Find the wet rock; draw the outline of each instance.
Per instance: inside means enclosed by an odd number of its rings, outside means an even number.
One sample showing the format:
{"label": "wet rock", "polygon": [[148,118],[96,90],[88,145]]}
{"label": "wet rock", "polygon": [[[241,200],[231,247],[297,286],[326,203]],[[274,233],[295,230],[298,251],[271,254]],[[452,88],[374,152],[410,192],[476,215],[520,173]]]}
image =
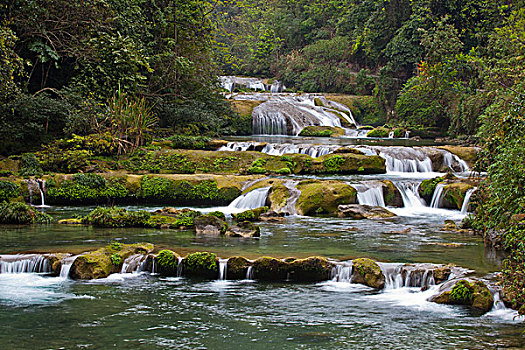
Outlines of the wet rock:
{"label": "wet rock", "polygon": [[253,264],[249,260],[243,257],[239,256],[235,256],[228,259],[227,266],[227,278],[231,280],[241,280],[246,278],[248,269]]}
{"label": "wet rock", "polygon": [[354,154],[363,155],[364,153],[360,150],[350,147],[342,147],[340,148],[339,148],[332,153],[337,154],[343,154],[347,153]]}
{"label": "wet rock", "polygon": [[170,250],[162,250],[155,256],[153,256],[155,267],[155,272],[165,276],[177,276],[177,272],[179,263],[179,258],[180,258],[178,254]]}
{"label": "wet rock", "polygon": [[259,216],[259,220],[265,222],[283,222],[286,220],[284,219],[285,213],[278,213],[274,211],[269,211],[265,213],[264,213]]}
{"label": "wet rock", "polygon": [[347,217],[353,219],[370,219],[387,218],[394,217],[397,215],[382,207],[354,204],[350,204],[348,205],[340,205],[338,208],[338,217],[342,218]]}
{"label": "wet rock", "polygon": [[301,191],[301,193],[297,201],[296,206],[299,215],[329,214],[336,215],[340,204],[349,204],[357,202],[357,191],[349,185],[340,181],[326,181],[310,180],[308,181],[303,181],[297,185],[297,189]]}
{"label": "wet rock", "polygon": [[58,221],[58,224],[75,225],[82,225],[82,219],[80,218],[70,218],[66,219],[62,219]]}
{"label": "wet rock", "polygon": [[281,281],[287,279],[290,267],[288,263],[278,259],[270,257],[263,257],[258,259],[253,262],[254,273],[257,280],[274,281]]}
{"label": "wet rock", "polygon": [[263,213],[266,213],[269,209],[270,208],[263,206],[265,207],[261,207],[254,209],[250,209],[237,214],[232,214],[232,216],[235,220],[239,222],[248,221],[258,221]]}
{"label": "wet rock", "polygon": [[456,223],[452,220],[445,220],[443,228],[444,231],[457,231],[459,228]]}
{"label": "wet rock", "polygon": [[229,227],[225,233],[226,236],[230,237],[234,237],[251,238],[260,237],[260,228],[252,223],[253,222],[245,221]]}
{"label": "wet rock", "polygon": [[397,188],[392,181],[386,180],[382,181],[381,180],[382,185],[384,201],[387,206],[398,207],[403,207],[404,205],[403,200],[401,194]]}
{"label": "wet rock", "polygon": [[183,273],[184,275],[198,277],[213,279],[217,278],[219,273],[218,268],[219,264],[219,260],[215,254],[207,252],[198,252],[187,255],[182,261]]}
{"label": "wet rock", "polygon": [[492,295],[489,289],[485,283],[479,280],[473,279],[456,279],[444,283],[439,289],[439,293],[431,297],[429,301],[442,304],[461,305],[468,306],[483,313],[489,312],[492,308],[494,300]]}
{"label": "wet rock", "polygon": [[352,272],[352,282],[357,283],[363,284],[373,288],[379,289],[383,289],[385,285],[385,277],[379,265],[374,260],[363,258],[353,260],[352,265],[353,265]]}
{"label": "wet rock", "polygon": [[310,257],[305,259],[300,259],[290,262],[290,279],[298,281],[302,281],[315,282],[327,280],[331,278],[332,270],[335,265],[324,258],[320,257]]}
{"label": "wet rock", "polygon": [[77,257],[71,266],[70,275],[72,279],[95,279],[104,278],[108,276],[112,273],[120,272],[122,264],[126,258],[134,254],[142,254],[146,255],[152,251],[154,247],[152,244],[146,243],[128,244],[112,243],[112,244],[92,252],[87,253]]}
{"label": "wet rock", "polygon": [[230,141],[220,140],[215,139],[206,143],[205,147],[204,149],[206,150],[215,151],[222,147],[227,145],[229,142]]}
{"label": "wet rock", "polygon": [[71,254],[63,253],[55,253],[53,254],[44,254],[44,256],[47,260],[49,264],[51,271],[52,275],[59,275],[61,270],[62,264],[62,260],[67,257],[71,256]]}
{"label": "wet rock", "polygon": [[225,234],[228,228],[228,226],[226,222],[216,216],[207,214],[209,215],[203,215],[199,217],[195,218],[194,222],[196,234],[200,236],[217,236]]}
{"label": "wet rock", "polygon": [[460,210],[462,207],[463,202],[468,191],[474,187],[469,184],[462,182],[456,182],[449,184],[445,185],[443,192],[443,196],[442,205],[444,208]]}
{"label": "wet rock", "polygon": [[406,234],[410,232],[411,232],[411,228],[407,228],[407,229],[396,231],[389,231],[390,234]]}
{"label": "wet rock", "polygon": [[476,162],[480,149],[476,147],[467,147],[447,145],[448,146],[441,146],[437,148],[442,149],[454,154],[463,160],[472,168]]}

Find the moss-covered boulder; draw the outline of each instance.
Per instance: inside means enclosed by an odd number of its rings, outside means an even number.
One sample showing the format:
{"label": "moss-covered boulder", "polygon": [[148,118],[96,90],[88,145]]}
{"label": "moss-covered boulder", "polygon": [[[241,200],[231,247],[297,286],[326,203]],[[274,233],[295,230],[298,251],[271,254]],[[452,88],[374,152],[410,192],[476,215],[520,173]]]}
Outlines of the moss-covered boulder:
{"label": "moss-covered boulder", "polygon": [[153,260],[155,268],[155,272],[165,276],[177,276],[178,268],[179,266],[180,256],[176,253],[170,250],[161,250],[157,255],[153,257]]}
{"label": "moss-covered boulder", "polygon": [[149,221],[151,217],[151,213],[144,211],[128,211],[124,208],[112,207],[97,207],[82,219],[82,223],[102,227],[149,227]]}
{"label": "moss-covered boulder", "polygon": [[301,191],[301,193],[296,203],[297,212],[301,215],[305,215],[326,214],[337,215],[338,205],[356,203],[357,201],[357,192],[354,188],[342,181],[329,181],[310,180],[301,182],[297,185],[297,189]]}
{"label": "moss-covered boulder", "polygon": [[250,261],[243,257],[239,256],[229,257],[227,264],[227,278],[231,280],[241,280],[247,278],[247,274],[248,268],[253,265]]}
{"label": "moss-covered boulder", "polygon": [[71,256],[71,254],[65,253],[53,253],[51,254],[44,254],[44,256],[47,260],[50,267],[51,273],[51,274],[56,275],[60,275],[62,264],[63,259],[64,259]]}
{"label": "moss-covered boulder", "polygon": [[489,289],[483,281],[472,279],[457,279],[446,282],[441,286],[437,295],[431,297],[429,301],[442,304],[461,305],[469,306],[478,311],[484,313],[489,311],[492,309],[494,301],[493,297]]}
{"label": "moss-covered boulder", "polygon": [[463,202],[465,198],[467,191],[473,188],[473,186],[469,184],[462,182],[455,182],[457,183],[446,184],[443,190],[443,195],[442,206],[445,208],[460,210],[462,207]]}
{"label": "moss-covered boulder", "polygon": [[430,204],[435,190],[436,186],[444,181],[444,177],[436,177],[436,178],[424,180],[419,187],[418,192],[421,198],[425,200],[427,204]]}
{"label": "moss-covered boulder", "polygon": [[239,223],[235,225],[230,226],[225,232],[225,236],[230,237],[253,238],[260,237],[260,227],[256,225],[249,221],[245,221]]}
{"label": "moss-covered boulder", "polygon": [[275,212],[280,212],[286,205],[288,199],[290,195],[289,189],[280,182],[274,184],[271,188],[268,193],[267,202],[271,210]]}
{"label": "moss-covered boulder", "polygon": [[325,258],[321,257],[310,257],[305,259],[299,259],[295,260],[290,263],[290,279],[298,281],[310,282],[314,282],[323,281],[330,279],[332,274],[332,269],[336,266]]}
{"label": "moss-covered boulder", "polygon": [[400,192],[391,180],[383,180],[382,182],[381,180],[384,200],[386,205],[388,206],[395,207],[403,207],[404,205],[401,193]]}
{"label": "moss-covered boulder", "polygon": [[367,137],[380,138],[385,138],[389,137],[389,135],[391,131],[392,130],[383,126],[379,126],[381,127],[377,127],[367,133]]}
{"label": "moss-covered boulder", "polygon": [[394,217],[397,215],[382,207],[378,206],[374,206],[354,204],[347,205],[339,205],[338,210],[337,216],[341,218],[349,218],[358,220],[363,219],[372,219],[389,218]]}
{"label": "moss-covered boulder", "polygon": [[36,209],[24,203],[18,202],[0,202],[0,224],[43,224],[50,223],[52,220],[51,216]]}
{"label": "moss-covered boulder", "polygon": [[147,243],[125,244],[117,243],[112,244],[98,250],[78,256],[73,263],[70,270],[70,277],[74,279],[96,279],[108,277],[111,273],[119,273],[125,259],[134,254],[141,254],[145,255],[153,251],[154,245]]}
{"label": "moss-covered boulder", "polygon": [[257,280],[272,281],[279,281],[286,280],[290,271],[290,267],[288,263],[276,258],[268,257],[263,257],[258,259],[253,262],[254,275]]}
{"label": "moss-covered boulder", "polygon": [[219,260],[214,253],[204,252],[197,252],[188,255],[184,258],[182,262],[183,270],[183,274],[187,276],[202,277],[202,278],[217,279],[219,272]]}
{"label": "moss-covered boulder", "polygon": [[269,208],[265,206],[263,207],[256,208],[254,209],[250,209],[236,214],[232,214],[233,219],[238,222],[251,221],[258,221],[260,217],[261,214],[266,213],[269,209]]}
{"label": "moss-covered boulder", "polygon": [[311,161],[309,166],[303,165],[299,173],[310,174],[379,174],[386,173],[386,165],[385,161],[382,157],[375,155],[370,156],[351,153],[342,153],[338,154],[330,154],[322,156]]}
{"label": "moss-covered boulder", "polygon": [[208,214],[209,215],[203,215],[198,217],[194,220],[195,230],[197,235],[204,236],[216,236],[225,234],[228,229],[228,224],[223,220],[217,216]]}
{"label": "moss-covered boulder", "polygon": [[345,133],[344,129],[338,127],[322,126],[308,126],[303,128],[299,134],[299,136],[318,137],[339,137],[344,135]]}
{"label": "moss-covered boulder", "polygon": [[385,285],[385,277],[379,265],[374,261],[370,259],[363,258],[353,260],[352,265],[352,282],[357,283],[363,284],[373,288],[379,289],[383,289]]}

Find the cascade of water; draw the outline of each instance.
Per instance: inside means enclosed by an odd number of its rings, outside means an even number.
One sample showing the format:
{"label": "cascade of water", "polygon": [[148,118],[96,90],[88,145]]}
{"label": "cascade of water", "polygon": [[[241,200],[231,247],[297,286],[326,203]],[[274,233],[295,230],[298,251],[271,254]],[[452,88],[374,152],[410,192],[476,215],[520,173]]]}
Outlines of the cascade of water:
{"label": "cascade of water", "polygon": [[332,281],[337,282],[342,282],[351,283],[352,277],[352,262],[350,261],[348,262],[338,262],[332,270]]}
{"label": "cascade of water", "polygon": [[404,138],[408,139],[410,135],[410,131],[405,131],[405,133]]}
{"label": "cascade of water", "polygon": [[62,263],[61,267],[60,276],[61,278],[65,279],[69,278],[70,270],[75,260],[79,255],[75,256],[67,257],[63,259],[62,258]]}
{"label": "cascade of water", "polygon": [[390,131],[388,137],[389,138],[394,138],[395,133],[393,132],[395,131]]}
{"label": "cascade of water", "polygon": [[296,188],[296,187],[299,182],[300,181],[295,181],[289,180],[284,183],[284,185],[288,190],[290,195],[289,196],[286,204],[281,210],[281,211],[290,215],[297,215],[296,203],[301,194],[301,191]]}
{"label": "cascade of water", "polygon": [[472,195],[477,189],[477,187],[473,187],[475,188],[470,189],[466,192],[464,200],[462,204],[461,213],[461,214],[465,215],[467,214],[470,201]]}
{"label": "cascade of water", "polygon": [[351,185],[357,190],[357,197],[359,205],[365,205],[386,207],[383,194],[383,187],[379,184],[373,184],[364,183],[360,184]]}
{"label": "cascade of water", "polygon": [[181,277],[182,275],[183,270],[183,266],[182,261],[183,263],[183,259],[182,257],[178,257],[178,263],[177,268],[176,277]]}
{"label": "cascade of water", "polygon": [[423,199],[419,195],[418,189],[421,183],[411,182],[394,182],[394,184],[399,191],[402,197],[403,203],[405,208],[412,208],[423,207],[425,204]]}
{"label": "cascade of water", "polygon": [[254,274],[253,267],[251,266],[249,266],[246,273],[246,280],[254,280]]}
{"label": "cascade of water", "polygon": [[45,207],[45,180],[37,179],[28,179],[27,181],[29,196],[29,203],[33,205],[33,193],[38,193],[34,190],[38,189],[38,192],[40,196],[40,203],[39,207]]}
{"label": "cascade of water", "polygon": [[462,172],[466,172],[470,171],[470,169],[466,162],[454,154],[445,150],[440,150],[440,151],[443,155],[443,165],[453,170],[454,171]]}
{"label": "cascade of water", "polygon": [[414,287],[423,288],[435,285],[435,280],[433,274],[432,266],[424,266],[418,265],[412,266],[393,263],[380,263],[381,270],[385,276],[385,289],[397,289],[405,287]]}
{"label": "cascade of water", "polygon": [[227,265],[228,259],[219,259],[219,280],[226,280],[227,278]]}
{"label": "cascade of water", "polygon": [[441,207],[444,191],[445,184],[439,183],[436,187],[434,191],[430,206],[432,208],[437,208]]}
{"label": "cascade of water", "polygon": [[50,272],[51,270],[49,262],[45,257],[41,255],[31,254],[25,254],[21,255],[0,255],[0,273],[4,274],[33,273],[41,273]]}
{"label": "cascade of water", "polygon": [[122,265],[120,274],[121,273],[137,273],[140,271],[142,263],[147,257],[146,255],[142,254],[134,254],[125,259]]}
{"label": "cascade of water", "polygon": [[271,187],[262,187],[264,188],[259,188],[242,195],[235,199],[229,206],[229,208],[244,209],[253,209],[261,207],[265,205],[267,199],[268,193]]}
{"label": "cascade of water", "polygon": [[[290,144],[292,143],[274,144],[268,143],[260,150],[263,153],[280,156],[284,154],[306,154],[314,158],[316,158],[331,153],[341,146],[335,145],[300,144]],[[242,151],[255,150],[255,146],[259,144],[255,142],[229,142],[226,146],[222,146],[218,151]]]}

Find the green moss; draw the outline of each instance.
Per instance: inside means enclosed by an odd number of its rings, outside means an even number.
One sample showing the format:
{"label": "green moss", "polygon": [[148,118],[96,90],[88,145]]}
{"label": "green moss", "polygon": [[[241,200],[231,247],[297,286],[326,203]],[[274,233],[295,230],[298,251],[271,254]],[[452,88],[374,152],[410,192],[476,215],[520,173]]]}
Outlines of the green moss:
{"label": "green moss", "polygon": [[303,128],[298,136],[317,137],[335,137],[344,135],[344,131],[342,128],[325,126],[308,126],[304,128]]}
{"label": "green moss", "polygon": [[344,182],[334,181],[323,181],[313,180],[301,182],[297,187],[301,192],[296,204],[296,207],[299,213],[303,215],[312,215],[326,213],[336,215],[338,206],[342,204],[352,204],[357,202],[357,191],[352,187]]}
{"label": "green moss", "polygon": [[276,171],[276,174],[283,175],[290,175],[292,172],[293,171],[289,169],[291,168],[285,167],[287,168],[282,168]]}
{"label": "green moss", "polygon": [[444,186],[443,205],[446,208],[461,210],[463,202],[467,191],[473,188],[473,186],[468,184],[459,182],[460,183],[454,183]]}
{"label": "green moss", "polygon": [[255,276],[258,280],[277,281],[286,279],[290,268],[289,263],[285,262],[281,260],[270,257],[263,257],[254,261],[253,265]]}
{"label": "green moss", "polygon": [[0,202],[5,201],[19,197],[21,194],[21,190],[20,185],[12,182],[0,180]]}
{"label": "green moss", "polygon": [[264,174],[266,173],[266,169],[262,167],[259,167],[253,166],[247,169],[247,171],[248,174]]}
{"label": "green moss", "polygon": [[352,265],[353,267],[352,278],[355,283],[359,283],[364,284],[373,288],[380,289],[384,288],[385,282],[385,277],[380,268],[378,264],[374,260],[363,258],[353,260]]}
{"label": "green moss", "polygon": [[336,155],[328,158],[323,161],[323,164],[328,172],[338,172],[341,168],[341,166],[345,163],[345,159],[341,156],[340,155]]}
{"label": "green moss", "polygon": [[211,138],[200,136],[175,135],[174,135],[167,139],[172,142],[172,147],[176,149],[205,149],[211,140]]}
{"label": "green moss", "polygon": [[111,263],[116,266],[121,266],[122,262],[123,262],[122,258],[119,254],[115,253],[111,255],[110,260],[111,258]]}
{"label": "green moss", "polygon": [[184,273],[188,275],[206,277],[211,278],[215,278],[218,274],[218,259],[216,255],[212,253],[206,252],[196,252],[186,256],[183,261],[183,265]]}
{"label": "green moss", "polygon": [[473,300],[473,295],[472,286],[469,282],[465,280],[461,280],[454,286],[450,292],[450,298],[455,302],[459,304],[463,304],[468,305],[472,304]]}
{"label": "green moss", "polygon": [[421,184],[418,191],[421,197],[427,201],[429,203],[432,197],[436,187],[439,183],[443,182],[445,180],[441,177],[437,177],[432,179],[424,180]]}
{"label": "green moss", "polygon": [[52,220],[51,216],[45,213],[36,210],[32,207],[24,203],[16,202],[10,203],[4,202],[0,202],[0,224],[32,224],[36,223],[41,224],[50,223]]}
{"label": "green moss", "polygon": [[167,268],[176,268],[178,264],[178,259],[174,252],[170,250],[163,250],[161,251],[160,251],[156,258],[156,260],[160,266]]}
{"label": "green moss", "polygon": [[385,127],[378,127],[372,130],[367,133],[367,137],[384,138],[388,137],[390,132],[390,129]]}
{"label": "green moss", "polygon": [[255,221],[259,220],[260,215],[266,212],[270,209],[268,207],[264,206],[265,207],[261,207],[254,209],[247,210],[243,212],[237,214],[233,214],[234,219],[239,222],[248,221]]}
{"label": "green moss", "polygon": [[90,212],[87,216],[83,218],[82,223],[103,227],[149,227],[148,223],[151,217],[151,213],[144,211],[129,212],[122,208],[110,207],[98,207]]}

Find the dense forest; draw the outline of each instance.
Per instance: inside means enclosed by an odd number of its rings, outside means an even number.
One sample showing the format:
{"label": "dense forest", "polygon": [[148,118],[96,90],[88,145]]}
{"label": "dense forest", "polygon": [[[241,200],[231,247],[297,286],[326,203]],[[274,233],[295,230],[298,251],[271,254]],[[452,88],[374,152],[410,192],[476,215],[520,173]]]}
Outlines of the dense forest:
{"label": "dense forest", "polygon": [[[331,92],[371,97],[360,122],[376,125],[385,124],[427,129],[452,139],[477,143],[483,149],[476,170],[486,173],[472,225],[492,244],[499,244],[510,253],[503,270],[505,286],[518,306],[525,304],[525,225],[525,14],[525,2],[518,0],[271,0],[83,0],[7,0],[0,9],[0,154],[7,156],[38,150],[43,144],[50,153],[56,139],[91,138],[90,148],[104,140],[114,145],[107,153],[132,153],[158,135],[202,135],[249,134],[251,121],[236,114],[221,93],[217,75],[240,75],[282,80],[292,92]],[[74,162],[88,149],[69,152],[67,162]]]}

